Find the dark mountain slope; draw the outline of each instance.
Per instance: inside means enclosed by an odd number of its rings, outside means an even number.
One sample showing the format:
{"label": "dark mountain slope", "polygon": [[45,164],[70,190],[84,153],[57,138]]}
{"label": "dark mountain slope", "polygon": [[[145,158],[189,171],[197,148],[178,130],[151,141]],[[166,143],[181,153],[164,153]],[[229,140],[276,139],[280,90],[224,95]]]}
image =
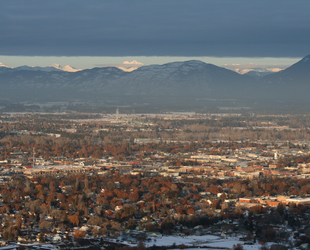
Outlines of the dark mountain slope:
{"label": "dark mountain slope", "polygon": [[261,86],[264,91],[266,96],[277,98],[300,99],[308,99],[310,88],[310,54],[298,62],[294,64],[288,68],[282,71],[275,73],[266,76],[261,79]]}
{"label": "dark mountain slope", "polygon": [[255,85],[255,80],[250,77],[241,75],[237,73],[211,64],[207,64],[200,61],[188,61],[184,62],[177,62],[160,65],[152,65],[142,67],[132,72],[125,72],[114,67],[96,68],[84,70],[73,73],[61,71],[46,72],[46,71],[21,70],[17,71],[11,70],[4,70],[0,75],[1,97],[13,99],[33,100],[34,99],[63,100],[92,99],[115,96],[119,97],[138,96],[149,96],[153,97],[160,96],[164,96],[179,97],[184,96],[192,98],[199,97],[236,98],[250,94]]}

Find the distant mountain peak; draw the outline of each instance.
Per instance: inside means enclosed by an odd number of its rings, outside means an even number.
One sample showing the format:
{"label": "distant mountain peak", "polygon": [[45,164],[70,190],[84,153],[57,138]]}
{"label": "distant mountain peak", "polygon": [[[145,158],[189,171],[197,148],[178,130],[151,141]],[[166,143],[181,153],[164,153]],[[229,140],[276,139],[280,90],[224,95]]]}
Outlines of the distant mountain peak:
{"label": "distant mountain peak", "polygon": [[187,60],[189,61],[184,61],[185,64],[207,64],[205,62],[198,60]]}
{"label": "distant mountain peak", "polygon": [[134,60],[130,62],[129,61],[125,61],[116,68],[118,68],[126,72],[131,72],[135,70],[144,65],[144,64],[135,60]]}
{"label": "distant mountain peak", "polygon": [[71,72],[75,72],[80,71],[83,69],[78,69],[74,68],[69,65],[67,65],[63,67],[62,70],[64,71]]}
{"label": "distant mountain peak", "polygon": [[80,71],[83,69],[78,69],[71,67],[73,66],[67,65],[63,67],[60,66],[60,64],[55,63],[51,65],[48,67],[52,67],[63,71],[70,72],[75,72]]}
{"label": "distant mountain peak", "polygon": [[169,64],[173,64],[188,65],[196,66],[199,65],[206,65],[208,64],[204,62],[199,60],[189,60],[187,61],[180,62],[176,62],[168,63]]}
{"label": "distant mountain peak", "polygon": [[10,68],[4,64],[0,62],[0,67],[3,67]]}

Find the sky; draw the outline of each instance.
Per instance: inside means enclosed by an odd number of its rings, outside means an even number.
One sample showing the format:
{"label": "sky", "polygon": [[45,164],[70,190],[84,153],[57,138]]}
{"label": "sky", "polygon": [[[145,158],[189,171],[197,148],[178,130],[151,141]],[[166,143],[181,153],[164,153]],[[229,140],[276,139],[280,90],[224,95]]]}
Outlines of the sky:
{"label": "sky", "polygon": [[145,65],[154,64],[161,64],[174,61],[200,60],[222,66],[236,64],[247,65],[254,64],[260,66],[288,66],[310,53],[310,0],[261,0],[257,1],[241,0],[167,0],[146,1],[142,0],[115,0],[111,1],[93,0],[84,1],[76,0],[47,1],[37,0],[13,0],[0,2],[0,62],[11,67],[24,65],[37,66],[46,66],[56,63],[63,65],[69,64],[76,68],[90,68],[98,66],[123,65],[124,61],[131,62],[135,60]]}

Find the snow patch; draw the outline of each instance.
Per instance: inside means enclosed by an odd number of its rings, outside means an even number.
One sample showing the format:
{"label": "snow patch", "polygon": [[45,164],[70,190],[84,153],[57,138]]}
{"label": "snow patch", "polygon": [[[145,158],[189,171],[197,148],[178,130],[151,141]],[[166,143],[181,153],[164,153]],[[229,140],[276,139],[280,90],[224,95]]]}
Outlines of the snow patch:
{"label": "snow patch", "polygon": [[[224,238],[219,236],[211,235],[205,235],[203,236],[163,236],[159,238],[157,237],[151,237],[151,241],[145,243],[146,247],[150,247],[154,245],[159,246],[170,246],[174,244],[177,246],[183,244],[188,246],[193,250],[198,249],[202,246],[208,246],[211,250],[214,246],[214,249],[219,248],[233,248],[234,245],[241,244],[245,250],[259,250],[262,246],[257,242],[252,245],[245,245],[244,242],[239,240],[239,237],[228,237]],[[273,242],[269,244],[274,244]]]}
{"label": "snow patch", "polygon": [[139,68],[137,67],[132,67],[128,68],[122,67],[118,67],[118,69],[120,69],[126,72],[131,72]]}
{"label": "snow patch", "polygon": [[51,65],[48,67],[52,67],[63,71],[70,72],[75,72],[80,71],[83,69],[78,69],[74,68],[69,65],[67,65],[63,67],[60,66],[60,64],[57,64],[55,63]]}
{"label": "snow patch", "polygon": [[71,65],[67,65],[63,67],[62,70],[64,71],[71,72],[75,72],[83,70],[81,69],[76,69],[70,66]]}
{"label": "snow patch", "polygon": [[144,64],[135,60],[131,61],[133,62],[125,61],[120,65],[116,68],[118,68],[126,72],[131,72],[135,70],[144,65]]}

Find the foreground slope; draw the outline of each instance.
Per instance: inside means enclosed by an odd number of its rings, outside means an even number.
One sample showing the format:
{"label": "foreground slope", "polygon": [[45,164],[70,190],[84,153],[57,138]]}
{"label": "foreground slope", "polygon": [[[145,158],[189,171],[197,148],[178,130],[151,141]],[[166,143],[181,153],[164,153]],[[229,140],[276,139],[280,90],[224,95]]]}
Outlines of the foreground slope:
{"label": "foreground slope", "polygon": [[308,94],[310,90],[310,54],[298,62],[294,64],[288,68],[282,71],[275,73],[269,75],[262,78],[260,83],[261,87],[262,94],[268,97],[287,99],[301,99],[305,100],[308,99]]}

